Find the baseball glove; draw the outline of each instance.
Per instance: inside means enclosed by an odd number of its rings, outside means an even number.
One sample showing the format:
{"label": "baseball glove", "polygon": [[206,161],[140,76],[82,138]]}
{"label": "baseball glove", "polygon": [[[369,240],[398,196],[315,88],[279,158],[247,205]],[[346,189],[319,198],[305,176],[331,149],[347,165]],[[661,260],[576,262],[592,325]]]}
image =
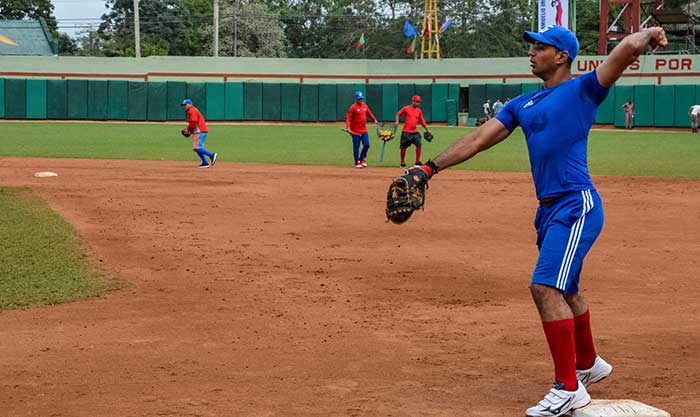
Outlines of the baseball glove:
{"label": "baseball glove", "polygon": [[433,136],[431,132],[427,131],[425,132],[424,133],[424,139],[429,142],[432,142]]}
{"label": "baseball glove", "polygon": [[427,187],[429,176],[423,169],[417,167],[406,171],[405,174],[395,179],[390,186],[387,193],[387,203],[386,212],[387,220],[397,224],[401,224],[408,220],[415,210],[423,208],[425,201],[425,191]]}
{"label": "baseball glove", "polygon": [[191,132],[185,128],[181,130],[181,134],[185,137],[189,137],[191,134]]}

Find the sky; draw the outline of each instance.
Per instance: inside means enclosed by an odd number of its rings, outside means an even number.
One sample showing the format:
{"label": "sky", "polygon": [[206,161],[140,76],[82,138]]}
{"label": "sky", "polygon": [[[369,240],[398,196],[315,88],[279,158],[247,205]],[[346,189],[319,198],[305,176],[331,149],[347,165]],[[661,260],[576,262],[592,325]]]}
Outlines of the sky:
{"label": "sky", "polygon": [[96,25],[100,20],[101,15],[106,12],[105,4],[105,0],[50,0],[54,7],[54,15],[57,19],[59,32],[66,33],[73,38],[79,31],[85,29],[82,27],[75,27],[83,25],[90,24]]}

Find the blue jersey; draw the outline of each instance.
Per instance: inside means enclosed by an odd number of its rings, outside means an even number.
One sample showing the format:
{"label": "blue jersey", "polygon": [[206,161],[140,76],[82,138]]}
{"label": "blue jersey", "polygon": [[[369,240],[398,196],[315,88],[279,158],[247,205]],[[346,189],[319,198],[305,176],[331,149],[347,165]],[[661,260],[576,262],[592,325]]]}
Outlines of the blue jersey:
{"label": "blue jersey", "polygon": [[546,88],[520,95],[510,101],[496,117],[511,132],[519,125],[523,130],[527,143],[532,173],[538,199],[556,197],[574,191],[579,191],[593,188],[587,165],[587,146],[588,134],[593,123],[599,106],[606,97],[609,89],[601,86],[597,79],[596,72],[593,71],[550,88]]}

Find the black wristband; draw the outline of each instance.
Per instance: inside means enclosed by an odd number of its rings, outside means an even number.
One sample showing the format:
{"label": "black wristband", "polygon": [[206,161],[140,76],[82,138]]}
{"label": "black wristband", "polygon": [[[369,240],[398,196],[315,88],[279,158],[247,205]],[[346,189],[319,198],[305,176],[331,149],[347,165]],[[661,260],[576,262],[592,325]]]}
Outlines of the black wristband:
{"label": "black wristband", "polygon": [[439,167],[431,160],[429,160],[424,164],[432,169],[432,173],[431,177],[438,173],[439,169]]}

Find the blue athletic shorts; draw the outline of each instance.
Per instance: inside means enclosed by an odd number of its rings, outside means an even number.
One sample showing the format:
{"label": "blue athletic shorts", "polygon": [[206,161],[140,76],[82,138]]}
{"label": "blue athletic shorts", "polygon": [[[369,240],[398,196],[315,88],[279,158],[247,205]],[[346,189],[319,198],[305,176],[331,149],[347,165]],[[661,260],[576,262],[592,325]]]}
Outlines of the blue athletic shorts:
{"label": "blue athletic shorts", "polygon": [[604,214],[601,199],[595,189],[587,190],[568,193],[550,204],[540,204],[535,220],[535,227],[537,231],[537,243],[540,254],[532,278],[532,283],[544,285],[560,289],[564,295],[578,294],[578,284],[584,259],[602,230],[604,219]]}
{"label": "blue athletic shorts", "polygon": [[193,150],[195,150],[204,149],[204,145],[206,140],[207,132],[200,132],[196,133],[193,133]]}

